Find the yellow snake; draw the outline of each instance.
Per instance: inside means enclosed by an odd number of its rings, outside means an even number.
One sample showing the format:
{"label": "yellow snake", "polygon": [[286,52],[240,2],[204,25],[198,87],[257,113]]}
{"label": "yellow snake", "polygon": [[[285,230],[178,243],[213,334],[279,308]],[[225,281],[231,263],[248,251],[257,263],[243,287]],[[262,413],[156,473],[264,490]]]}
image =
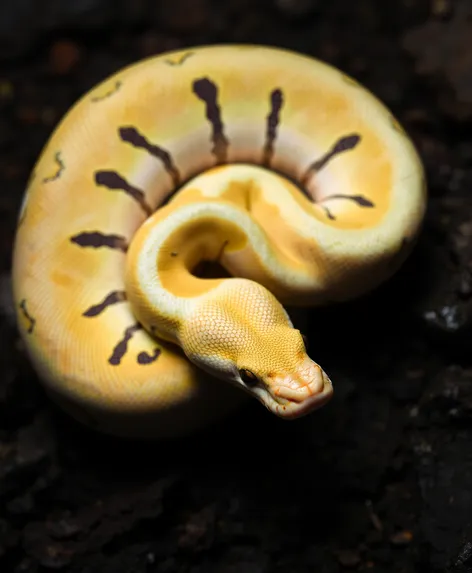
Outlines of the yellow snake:
{"label": "yellow snake", "polygon": [[90,91],[70,110],[47,143],[31,175],[19,218],[13,261],[13,285],[20,330],[33,364],[53,399],[76,418],[104,432],[127,436],[169,437],[189,433],[226,415],[248,392],[280,418],[297,418],[328,402],[333,390],[329,376],[308,356],[301,333],[293,326],[284,305],[319,305],[358,297],[391,276],[406,258],[419,231],[427,202],[423,167],[411,141],[389,111],[370,92],[337,69],[307,56],[263,46],[228,45],[202,47],[164,54],[126,67]]}

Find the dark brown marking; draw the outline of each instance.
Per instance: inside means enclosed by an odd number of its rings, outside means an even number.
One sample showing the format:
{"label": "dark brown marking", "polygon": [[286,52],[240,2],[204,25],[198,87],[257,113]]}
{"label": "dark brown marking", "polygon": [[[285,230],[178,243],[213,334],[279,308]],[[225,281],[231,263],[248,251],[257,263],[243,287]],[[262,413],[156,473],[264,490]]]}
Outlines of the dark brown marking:
{"label": "dark brown marking", "polygon": [[375,207],[374,203],[365,197],[361,195],[355,195],[335,194],[337,195],[332,195],[325,198],[319,203],[334,199],[345,199],[353,201],[362,207],[371,208]]}
{"label": "dark brown marking", "polygon": [[123,291],[113,291],[107,295],[102,302],[99,303],[88,308],[83,314],[83,316],[90,317],[94,317],[100,314],[110,306],[123,301],[127,300],[126,293]]}
{"label": "dark brown marking", "polygon": [[57,166],[57,170],[55,174],[51,176],[47,177],[43,179],[43,183],[48,183],[56,180],[61,176],[63,171],[65,167],[64,163],[61,157],[61,152],[59,151],[55,153],[54,158],[55,163],[56,162]]}
{"label": "dark brown marking", "polygon": [[128,344],[134,334],[142,328],[139,324],[134,324],[126,329],[124,333],[123,337],[117,344],[114,348],[112,354],[108,360],[111,365],[119,365],[122,359],[126,353],[128,349]]}
{"label": "dark brown marking", "polygon": [[100,96],[95,96],[91,98],[91,101],[95,103],[101,101],[110,97],[116,93],[120,89],[122,85],[122,81],[116,81],[114,87],[110,90],[109,91],[104,93],[104,95]]}
{"label": "dark brown marking", "polygon": [[331,220],[336,220],[336,218],[331,212],[328,208],[322,205],[321,206],[325,212],[326,216]]}
{"label": "dark brown marking", "polygon": [[171,257],[175,257],[179,255],[178,254],[177,252],[171,252],[170,255]]}
{"label": "dark brown marking", "polygon": [[328,162],[337,155],[349,150],[354,149],[360,141],[361,137],[357,134],[352,134],[347,136],[340,138],[330,150],[323,156],[309,166],[301,180],[301,185],[306,185],[310,177],[325,167]]}
{"label": "dark brown marking", "polygon": [[24,316],[29,323],[29,325],[27,331],[28,334],[32,334],[36,323],[36,319],[31,316],[26,307],[26,299],[24,299],[20,302],[19,306]]}
{"label": "dark brown marking", "polygon": [[271,104],[271,108],[267,118],[266,141],[264,148],[263,159],[263,165],[268,166],[270,165],[274,152],[274,145],[277,135],[277,130],[280,120],[280,111],[283,105],[283,94],[280,88],[272,91],[270,100]]}
{"label": "dark brown marking", "polygon": [[193,91],[199,99],[203,101],[206,105],[206,117],[212,125],[212,140],[214,145],[212,152],[215,156],[218,164],[227,162],[227,154],[229,142],[224,133],[224,125],[221,116],[221,110],[218,101],[218,90],[217,85],[207,78],[202,78],[194,81],[193,86]]}
{"label": "dark brown marking", "polygon": [[169,58],[163,61],[168,65],[171,66],[180,66],[189,58],[193,55],[194,55],[194,52],[187,52],[179,56],[177,60],[173,60]]}
{"label": "dark brown marking", "polygon": [[84,232],[70,238],[70,241],[82,247],[100,248],[105,247],[122,251],[123,252],[127,252],[128,244],[125,238],[121,236],[112,234],[104,234],[100,232]]}
{"label": "dark brown marking", "polygon": [[150,364],[156,361],[160,354],[161,354],[161,350],[159,348],[155,348],[153,354],[148,354],[148,353],[144,351],[139,353],[137,357],[137,361],[138,363],[143,365]]}
{"label": "dark brown marking", "polygon": [[95,181],[97,185],[106,187],[111,190],[123,191],[135,200],[140,206],[148,217],[151,214],[153,210],[147,203],[145,197],[145,193],[141,190],[131,185],[115,171],[107,171],[103,170],[95,172]]}
{"label": "dark brown marking", "polygon": [[174,186],[176,186],[180,184],[181,177],[178,169],[175,165],[171,154],[163,148],[149,142],[135,127],[130,126],[119,128],[119,134],[122,141],[129,143],[135,147],[145,149],[150,154],[160,160],[163,164],[165,169],[172,179]]}

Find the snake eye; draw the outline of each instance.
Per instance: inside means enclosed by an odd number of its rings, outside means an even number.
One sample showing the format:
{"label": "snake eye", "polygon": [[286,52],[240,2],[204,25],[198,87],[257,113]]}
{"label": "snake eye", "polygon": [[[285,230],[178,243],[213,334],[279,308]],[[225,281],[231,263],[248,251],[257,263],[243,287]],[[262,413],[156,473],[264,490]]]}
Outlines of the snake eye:
{"label": "snake eye", "polygon": [[254,373],[249,370],[245,369],[240,369],[239,372],[240,375],[242,380],[246,385],[251,387],[255,385],[258,381],[257,377]]}

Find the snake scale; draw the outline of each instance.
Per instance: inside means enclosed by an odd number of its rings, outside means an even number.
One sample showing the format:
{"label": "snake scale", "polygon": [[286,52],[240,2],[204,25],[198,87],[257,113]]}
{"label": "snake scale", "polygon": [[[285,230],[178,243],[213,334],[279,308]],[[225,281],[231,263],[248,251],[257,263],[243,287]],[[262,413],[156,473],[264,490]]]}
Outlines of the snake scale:
{"label": "snake scale", "polygon": [[421,226],[426,204],[426,184],[422,164],[412,142],[388,109],[369,91],[336,68],[304,55],[268,46],[224,45],[199,47],[163,54],[131,65],[96,86],[71,108],[49,139],[31,175],[20,212],[13,256],[13,288],[20,332],[32,362],[52,399],[78,420],[101,431],[117,435],[166,438],[190,433],[229,414],[248,393],[281,418],[297,419],[328,402],[334,391],[328,375],[309,357],[301,333],[293,325],[284,307],[322,305],[353,299],[371,290],[395,273],[410,252]]}

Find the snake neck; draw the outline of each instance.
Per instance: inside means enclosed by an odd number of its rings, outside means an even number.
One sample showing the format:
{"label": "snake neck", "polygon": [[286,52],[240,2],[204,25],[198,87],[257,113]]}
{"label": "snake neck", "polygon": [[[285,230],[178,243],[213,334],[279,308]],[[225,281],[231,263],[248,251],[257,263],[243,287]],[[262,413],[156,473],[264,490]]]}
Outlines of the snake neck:
{"label": "snake neck", "polygon": [[[247,283],[254,281],[269,287],[276,282],[256,253],[254,242],[263,250],[268,241],[263,232],[244,210],[228,202],[203,201],[183,206],[169,204],[158,211],[145,222],[134,237],[127,255],[126,282],[127,293],[136,317],[146,330],[171,342],[181,344],[181,334],[184,323],[210,301],[227,299],[229,292],[235,289],[250,289]],[[200,276],[205,263],[212,263],[211,268],[217,268],[225,274],[216,277]],[[236,263],[244,258],[244,272]],[[246,278],[227,278],[233,275]]]}

